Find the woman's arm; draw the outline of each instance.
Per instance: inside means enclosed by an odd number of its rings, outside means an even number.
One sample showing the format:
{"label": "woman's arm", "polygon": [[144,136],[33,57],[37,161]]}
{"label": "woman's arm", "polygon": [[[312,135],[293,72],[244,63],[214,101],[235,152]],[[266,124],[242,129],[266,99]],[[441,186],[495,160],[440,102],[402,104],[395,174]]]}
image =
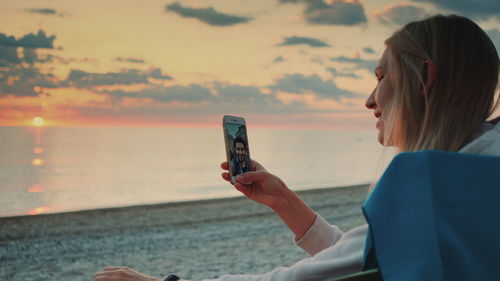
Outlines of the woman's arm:
{"label": "woman's arm", "polygon": [[[300,240],[313,224],[316,219],[316,215],[312,209],[295,193],[289,189],[281,179],[270,173],[261,165],[252,159],[252,166],[254,171],[241,174],[236,177],[234,185],[237,190],[241,192],[250,199],[256,202],[266,205],[275,211],[289,228],[294,232],[296,241]],[[228,172],[223,172],[222,177],[229,182],[229,176]],[[224,170],[228,170],[228,163],[224,162],[220,165]]]}

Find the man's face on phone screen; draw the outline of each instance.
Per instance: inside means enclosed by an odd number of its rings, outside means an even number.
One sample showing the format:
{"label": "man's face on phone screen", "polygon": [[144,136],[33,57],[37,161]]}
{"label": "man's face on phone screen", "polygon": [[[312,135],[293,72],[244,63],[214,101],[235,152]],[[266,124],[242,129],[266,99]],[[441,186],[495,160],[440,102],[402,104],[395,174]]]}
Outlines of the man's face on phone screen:
{"label": "man's face on phone screen", "polygon": [[244,162],[245,161],[245,157],[246,151],[245,147],[243,143],[238,142],[238,143],[235,144],[236,153],[240,162]]}

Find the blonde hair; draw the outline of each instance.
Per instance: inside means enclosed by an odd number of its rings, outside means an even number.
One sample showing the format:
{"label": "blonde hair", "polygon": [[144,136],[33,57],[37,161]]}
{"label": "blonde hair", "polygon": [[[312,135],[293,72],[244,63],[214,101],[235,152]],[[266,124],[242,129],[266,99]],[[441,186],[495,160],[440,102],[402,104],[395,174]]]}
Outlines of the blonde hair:
{"label": "blonde hair", "polygon": [[[494,102],[500,63],[495,47],[484,31],[472,21],[464,17],[454,15],[448,16],[437,15],[424,20],[410,23],[395,33],[384,42],[392,53],[389,66],[394,72],[392,81],[395,93],[389,108],[389,112],[384,133],[384,141],[389,140],[402,151],[413,151],[429,149],[457,151],[480,134],[485,121],[493,112],[498,101]],[[435,79],[428,90],[426,90],[427,73],[426,64],[430,61],[436,66]],[[424,95],[420,93],[423,89]]]}

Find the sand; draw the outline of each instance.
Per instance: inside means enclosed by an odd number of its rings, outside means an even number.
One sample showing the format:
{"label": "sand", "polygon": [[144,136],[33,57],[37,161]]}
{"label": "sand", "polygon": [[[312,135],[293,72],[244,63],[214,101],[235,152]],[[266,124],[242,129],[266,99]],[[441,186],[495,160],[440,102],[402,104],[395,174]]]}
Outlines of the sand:
{"label": "sand", "polygon": [[[112,265],[128,266],[147,274],[160,277],[169,272],[173,272],[186,279],[197,280],[216,277],[226,273],[264,273],[278,266],[289,266],[308,255],[293,243],[293,235],[279,218],[268,208],[242,197],[232,198],[94,210],[67,213],[5,218],[0,218],[0,281],[24,280],[93,280],[94,274],[105,266]],[[368,185],[310,190],[298,192],[303,199],[329,222],[345,230],[365,223],[361,210],[361,204],[365,200]]]}

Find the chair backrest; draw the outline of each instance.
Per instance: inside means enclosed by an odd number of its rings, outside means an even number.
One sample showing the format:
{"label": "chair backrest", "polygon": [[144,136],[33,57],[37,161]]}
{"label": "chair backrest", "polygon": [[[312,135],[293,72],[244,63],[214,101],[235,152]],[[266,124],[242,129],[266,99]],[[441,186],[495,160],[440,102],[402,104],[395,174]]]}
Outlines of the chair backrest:
{"label": "chair backrest", "polygon": [[399,154],[395,157],[364,204],[363,210],[370,226],[365,251],[365,264],[377,264],[384,281],[427,280],[500,280],[500,157],[472,155],[438,151],[424,151]]}

